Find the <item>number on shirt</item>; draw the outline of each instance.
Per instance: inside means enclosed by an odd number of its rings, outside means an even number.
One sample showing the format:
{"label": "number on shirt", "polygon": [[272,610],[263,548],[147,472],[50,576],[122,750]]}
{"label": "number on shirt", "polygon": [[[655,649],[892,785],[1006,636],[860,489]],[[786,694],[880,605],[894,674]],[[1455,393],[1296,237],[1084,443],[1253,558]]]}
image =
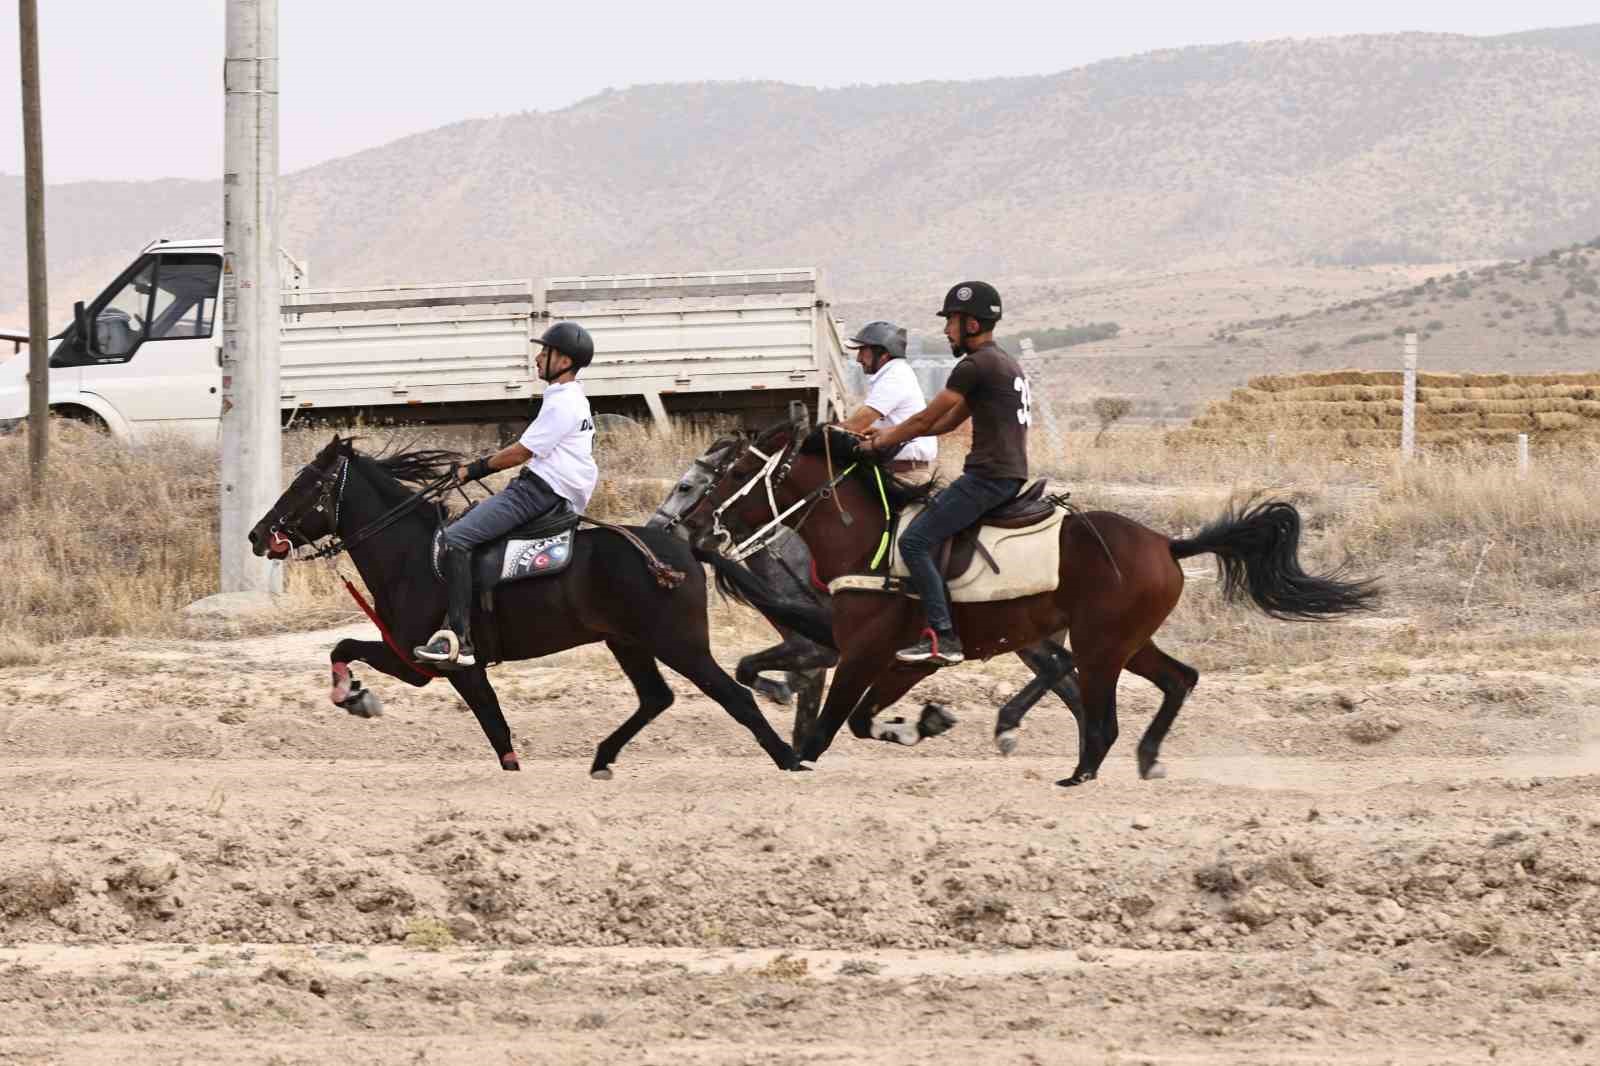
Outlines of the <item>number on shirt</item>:
{"label": "number on shirt", "polygon": [[1031,425],[1031,386],[1025,377],[1020,375],[1014,378],[1013,387],[1020,395],[1020,405],[1016,414],[1018,422],[1023,425]]}

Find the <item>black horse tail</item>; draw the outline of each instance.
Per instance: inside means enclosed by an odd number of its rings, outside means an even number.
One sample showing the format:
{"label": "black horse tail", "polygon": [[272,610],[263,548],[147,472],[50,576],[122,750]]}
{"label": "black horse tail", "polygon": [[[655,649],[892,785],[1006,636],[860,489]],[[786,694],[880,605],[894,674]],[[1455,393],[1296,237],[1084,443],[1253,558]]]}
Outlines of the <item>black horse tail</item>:
{"label": "black horse tail", "polygon": [[1173,540],[1169,546],[1175,561],[1210,552],[1217,555],[1223,597],[1235,602],[1243,592],[1269,616],[1289,620],[1317,620],[1375,607],[1379,588],[1370,580],[1346,580],[1344,566],[1319,576],[1305,573],[1298,558],[1302,521],[1296,508],[1287,502],[1270,500],[1246,505],[1242,513],[1232,506],[1218,519],[1202,528],[1195,537]]}
{"label": "black horse tail", "polygon": [[813,604],[801,604],[782,599],[769,585],[747,568],[706,548],[697,546],[692,549],[694,557],[714,568],[717,589],[730,599],[752,607],[772,622],[792,630],[826,648],[837,650],[833,634],[830,612]]}

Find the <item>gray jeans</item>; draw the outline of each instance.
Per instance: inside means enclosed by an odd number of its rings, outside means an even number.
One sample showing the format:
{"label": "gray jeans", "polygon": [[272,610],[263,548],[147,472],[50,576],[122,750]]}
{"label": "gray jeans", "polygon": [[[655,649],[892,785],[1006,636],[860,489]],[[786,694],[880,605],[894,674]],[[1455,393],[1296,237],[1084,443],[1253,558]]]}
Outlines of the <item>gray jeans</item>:
{"label": "gray jeans", "polygon": [[557,494],[537,475],[525,469],[500,492],[480,503],[447,527],[442,536],[447,548],[467,551],[494,540],[558,507],[569,506],[566,500]]}

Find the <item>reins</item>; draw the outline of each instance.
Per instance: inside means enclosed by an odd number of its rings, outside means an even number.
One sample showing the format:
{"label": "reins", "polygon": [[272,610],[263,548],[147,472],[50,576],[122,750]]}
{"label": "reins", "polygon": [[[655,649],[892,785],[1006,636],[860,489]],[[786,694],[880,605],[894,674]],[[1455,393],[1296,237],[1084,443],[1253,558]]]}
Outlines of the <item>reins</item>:
{"label": "reins", "polygon": [[[422,503],[441,497],[457,482],[453,470],[423,487],[349,536],[332,535],[326,544],[301,557],[307,560],[328,559],[345,552],[389,528]],[[338,497],[335,502],[331,526],[337,528],[338,509],[342,496],[350,459],[345,457],[340,471]],[[317,509],[322,510],[324,505],[319,502]]]}

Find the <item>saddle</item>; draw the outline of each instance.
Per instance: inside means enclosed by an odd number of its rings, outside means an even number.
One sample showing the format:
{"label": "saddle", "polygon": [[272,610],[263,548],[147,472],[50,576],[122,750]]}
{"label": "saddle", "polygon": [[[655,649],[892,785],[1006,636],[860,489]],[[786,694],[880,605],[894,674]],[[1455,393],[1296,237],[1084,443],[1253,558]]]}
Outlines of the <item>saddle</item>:
{"label": "saddle", "polygon": [[[567,568],[572,558],[573,541],[581,516],[564,501],[557,508],[510,532],[504,537],[478,547],[473,552],[473,581],[486,610],[492,610],[494,589],[499,585],[515,581],[559,574]],[[435,575],[445,581],[441,565],[443,527],[434,536],[432,559]]]}
{"label": "saddle", "polygon": [[1024,529],[1051,516],[1055,511],[1055,505],[1043,496],[1047,483],[1041,479],[983,515],[976,525],[970,526],[946,541],[941,549],[939,559],[940,570],[947,582],[966,573],[978,552],[983,551],[985,562],[995,573],[999,573],[999,566],[980,541],[980,533],[986,527],[1009,529]]}
{"label": "saddle", "polygon": [[[937,559],[953,602],[989,602],[1018,598],[1055,589],[1059,566],[1059,527],[1067,512],[1063,496],[1045,496],[1046,482],[1040,479],[1006,502],[984,514],[979,521],[945,542]],[[831,593],[849,590],[886,592],[915,595],[906,579],[910,574],[896,544],[889,573],[843,575],[828,584]],[[921,507],[908,507],[896,522],[901,529],[913,519]]]}

